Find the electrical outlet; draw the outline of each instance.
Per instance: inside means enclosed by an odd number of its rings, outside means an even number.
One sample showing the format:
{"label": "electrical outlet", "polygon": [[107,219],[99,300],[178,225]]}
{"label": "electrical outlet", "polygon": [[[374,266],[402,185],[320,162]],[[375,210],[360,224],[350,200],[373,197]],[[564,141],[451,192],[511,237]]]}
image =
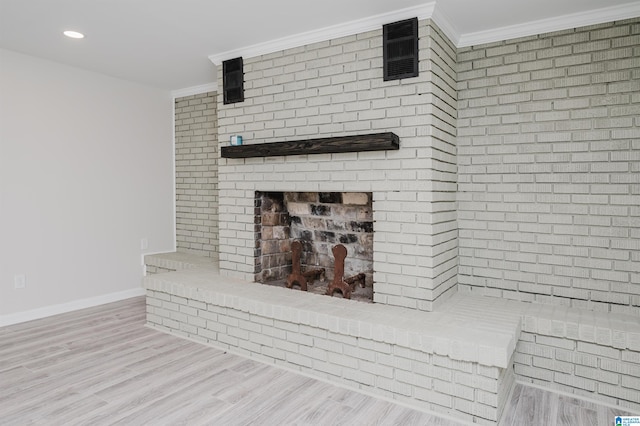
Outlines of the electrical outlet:
{"label": "electrical outlet", "polygon": [[148,249],[148,239],[146,238],[142,238],[140,241],[140,246],[141,250],[145,250]]}
{"label": "electrical outlet", "polygon": [[14,288],[17,289],[24,289],[26,285],[26,279],[24,274],[18,274],[14,275]]}

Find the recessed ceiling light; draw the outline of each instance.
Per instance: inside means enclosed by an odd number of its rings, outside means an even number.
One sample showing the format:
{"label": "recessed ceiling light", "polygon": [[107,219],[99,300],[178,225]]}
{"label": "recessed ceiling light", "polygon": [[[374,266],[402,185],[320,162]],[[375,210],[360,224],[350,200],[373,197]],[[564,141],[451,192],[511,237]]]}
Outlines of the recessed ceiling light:
{"label": "recessed ceiling light", "polygon": [[84,34],[74,31],[64,31],[63,34],[68,37],[76,39],[80,39],[84,38]]}

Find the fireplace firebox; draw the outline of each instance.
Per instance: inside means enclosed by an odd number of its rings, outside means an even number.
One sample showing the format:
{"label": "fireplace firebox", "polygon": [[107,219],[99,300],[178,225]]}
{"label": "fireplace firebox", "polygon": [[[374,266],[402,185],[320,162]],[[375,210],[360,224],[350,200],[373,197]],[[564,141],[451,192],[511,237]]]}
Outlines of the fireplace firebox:
{"label": "fireplace firebox", "polygon": [[[351,284],[351,291],[332,291],[331,295],[351,298],[355,300],[371,302],[373,298],[373,227],[372,194],[363,192],[267,192],[257,191],[255,197],[255,232],[256,236],[255,281],[266,284],[286,286],[288,277],[292,272],[292,242],[299,242],[301,249],[299,260],[302,273],[309,271],[310,279],[306,290],[325,295],[332,282],[345,280]],[[336,251],[341,253],[343,247],[346,252],[345,257],[336,259]],[[336,271],[342,276],[335,278]],[[302,286],[292,286],[294,290]]]}

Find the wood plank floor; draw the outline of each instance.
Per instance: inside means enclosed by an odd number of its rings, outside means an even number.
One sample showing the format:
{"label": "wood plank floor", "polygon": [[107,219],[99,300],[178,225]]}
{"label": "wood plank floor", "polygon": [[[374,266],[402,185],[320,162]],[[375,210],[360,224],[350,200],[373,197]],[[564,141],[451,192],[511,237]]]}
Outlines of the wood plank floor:
{"label": "wood plank floor", "polygon": [[[145,298],[134,298],[123,301],[34,321],[0,328],[0,425],[316,425],[429,425],[454,426],[462,424],[365,395],[160,332],[145,327]],[[502,425],[610,425],[614,414],[609,408],[534,388],[517,385],[504,417]]]}

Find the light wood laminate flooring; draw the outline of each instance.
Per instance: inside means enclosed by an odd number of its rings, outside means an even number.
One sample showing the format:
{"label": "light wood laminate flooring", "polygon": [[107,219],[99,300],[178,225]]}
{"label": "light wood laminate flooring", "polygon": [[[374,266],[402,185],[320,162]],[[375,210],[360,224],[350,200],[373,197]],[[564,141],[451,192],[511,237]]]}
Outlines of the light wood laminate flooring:
{"label": "light wood laminate flooring", "polygon": [[[0,425],[274,425],[429,425],[452,426],[463,424],[376,398],[164,333],[145,327],[145,300],[139,297],[70,313],[0,328]],[[517,384],[504,416],[502,425],[612,425],[613,414],[626,414],[603,406]]]}

